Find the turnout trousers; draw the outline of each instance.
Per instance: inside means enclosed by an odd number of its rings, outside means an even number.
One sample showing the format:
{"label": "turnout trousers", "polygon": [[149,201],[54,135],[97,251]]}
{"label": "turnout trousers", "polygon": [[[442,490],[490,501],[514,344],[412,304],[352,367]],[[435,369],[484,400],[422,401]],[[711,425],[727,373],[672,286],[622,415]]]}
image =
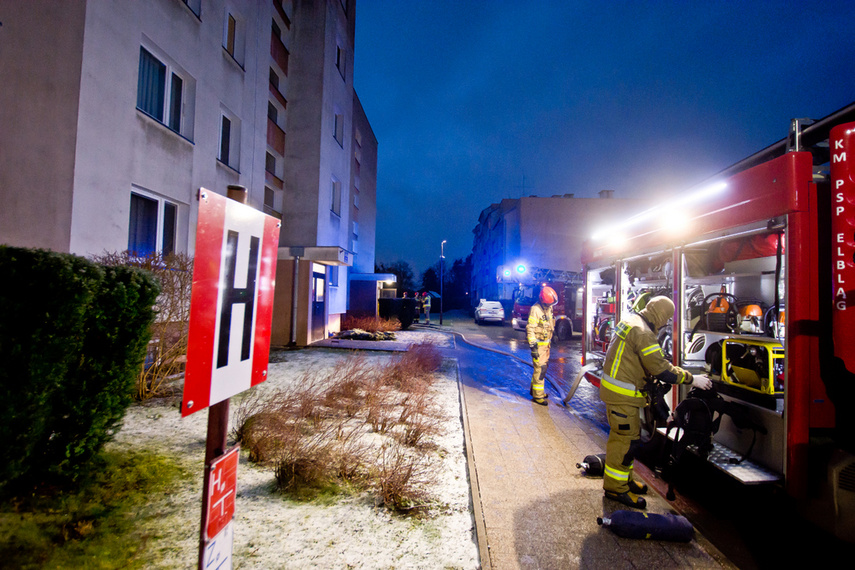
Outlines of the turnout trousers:
{"label": "turnout trousers", "polygon": [[633,478],[633,467],[635,451],[640,443],[640,407],[628,404],[612,404],[606,403],[606,409],[610,430],[606,448],[606,461],[603,485],[604,490],[617,493],[629,492],[629,483]]}
{"label": "turnout trousers", "polygon": [[550,345],[549,341],[538,341],[536,346],[531,349],[533,365],[533,371],[531,383],[531,392],[534,398],[545,398],[544,381],[550,355]]}

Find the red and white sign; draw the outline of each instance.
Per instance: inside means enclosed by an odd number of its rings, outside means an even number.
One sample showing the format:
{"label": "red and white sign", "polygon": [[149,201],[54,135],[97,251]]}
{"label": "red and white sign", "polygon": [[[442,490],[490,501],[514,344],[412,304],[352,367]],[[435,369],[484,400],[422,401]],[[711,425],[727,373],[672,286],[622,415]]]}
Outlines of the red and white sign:
{"label": "red and white sign", "polygon": [[835,355],[843,359],[849,371],[855,369],[855,352],[851,348],[855,343],[855,155],[855,122],[835,126],[830,132],[829,143],[831,152],[830,173],[832,188],[832,249],[834,300],[832,315],[832,324]]}
{"label": "red and white sign", "polygon": [[268,363],[279,230],[279,220],[250,207],[205,189],[200,189],[199,208],[190,313],[189,340],[182,405],[182,416],[187,416],[250,388],[266,379]]}
{"label": "red and white sign", "polygon": [[239,446],[235,446],[225,454],[217,458],[212,462],[210,475],[208,480],[207,499],[207,508],[204,521],[205,539],[209,541],[218,535],[232,519],[235,511],[236,479],[239,456]]}

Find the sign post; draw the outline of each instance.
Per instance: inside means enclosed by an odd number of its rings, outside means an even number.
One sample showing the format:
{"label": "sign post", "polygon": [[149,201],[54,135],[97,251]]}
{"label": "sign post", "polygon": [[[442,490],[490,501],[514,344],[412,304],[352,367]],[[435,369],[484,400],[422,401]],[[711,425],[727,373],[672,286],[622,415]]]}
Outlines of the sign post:
{"label": "sign post", "polygon": [[202,521],[200,533],[199,568],[231,569],[231,544],[238,448],[226,452],[228,426],[229,398],[265,380],[268,366],[276,260],[278,247],[279,221],[246,205],[246,188],[229,186],[229,199],[204,188],[199,191],[199,207],[190,312],[188,352],[181,412],[184,417],[209,407],[202,503]]}

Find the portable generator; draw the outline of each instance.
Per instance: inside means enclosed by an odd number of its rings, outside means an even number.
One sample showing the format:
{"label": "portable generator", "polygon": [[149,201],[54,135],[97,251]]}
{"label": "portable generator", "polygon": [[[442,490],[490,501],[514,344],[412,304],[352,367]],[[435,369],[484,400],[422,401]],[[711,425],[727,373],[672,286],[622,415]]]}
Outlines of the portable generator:
{"label": "portable generator", "polygon": [[783,393],[784,358],[785,354],[784,347],[778,341],[741,338],[729,338],[713,345],[708,350],[706,360],[710,367],[710,373],[715,376],[720,376],[722,382],[759,393],[773,395]]}

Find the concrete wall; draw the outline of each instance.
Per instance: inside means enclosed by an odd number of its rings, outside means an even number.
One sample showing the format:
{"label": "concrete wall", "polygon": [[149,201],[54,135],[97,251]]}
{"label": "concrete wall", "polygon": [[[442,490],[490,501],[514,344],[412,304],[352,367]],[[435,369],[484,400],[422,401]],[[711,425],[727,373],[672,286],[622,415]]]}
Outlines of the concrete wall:
{"label": "concrete wall", "polygon": [[0,99],[0,243],[29,247],[36,247],[68,252],[71,240],[71,210],[78,130],[77,124],[85,14],[85,3],[73,2],[0,0],[0,76],[3,82]]}

